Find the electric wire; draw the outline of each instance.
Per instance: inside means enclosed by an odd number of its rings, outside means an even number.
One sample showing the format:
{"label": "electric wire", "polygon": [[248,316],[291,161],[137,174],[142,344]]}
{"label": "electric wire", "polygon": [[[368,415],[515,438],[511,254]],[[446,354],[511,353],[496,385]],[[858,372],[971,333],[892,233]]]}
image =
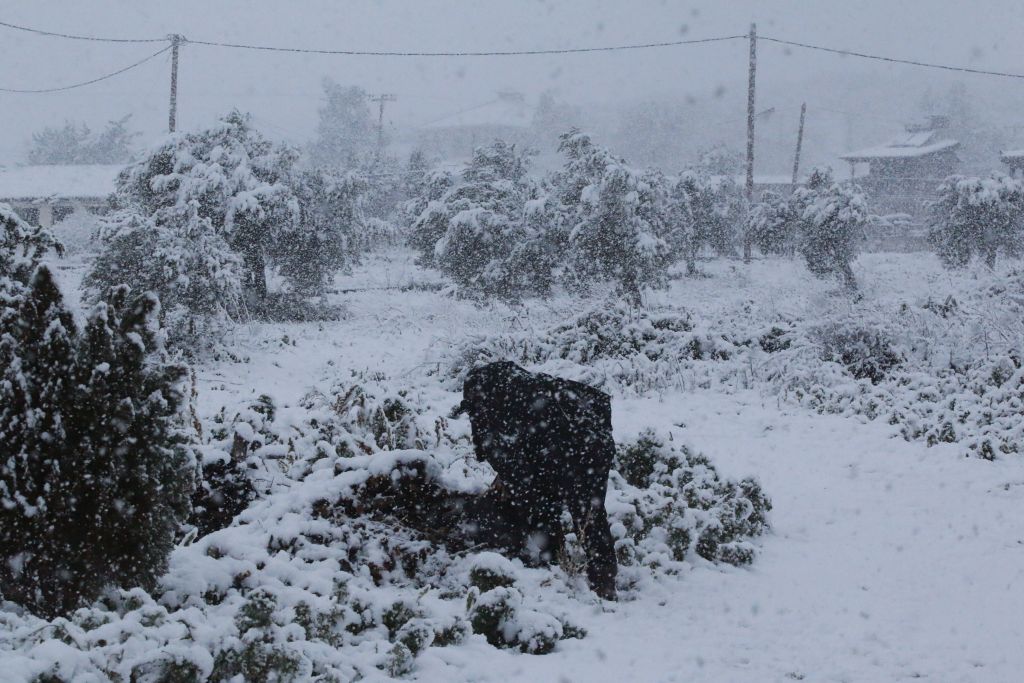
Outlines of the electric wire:
{"label": "electric wire", "polygon": [[119,75],[137,67],[149,61],[170,50],[172,46],[168,45],[155,53],[129,65],[110,73],[88,80],[68,85],[48,88],[32,89],[24,89],[0,87],[0,92],[23,94],[29,93],[33,94],[65,91],[91,85],[96,83]]}
{"label": "electric wire", "polygon": [[0,26],[50,37],[56,37],[75,40],[99,42],[118,43],[143,43],[166,42],[170,40],[170,37],[154,38],[115,38],[91,36],[79,35],[48,31],[27,27],[0,21]]}

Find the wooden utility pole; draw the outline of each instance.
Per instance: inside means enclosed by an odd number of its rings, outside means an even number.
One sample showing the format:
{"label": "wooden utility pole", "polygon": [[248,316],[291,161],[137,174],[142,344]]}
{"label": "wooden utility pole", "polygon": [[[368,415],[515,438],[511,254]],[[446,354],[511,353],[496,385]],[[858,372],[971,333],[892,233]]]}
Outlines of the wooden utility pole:
{"label": "wooden utility pole", "polygon": [[[747,118],[747,162],[745,191],[748,207],[753,203],[754,170],[755,103],[756,57],[756,24],[751,23],[749,35],[749,60],[748,83]],[[749,234],[745,232],[744,237],[743,251],[744,261],[749,263],[751,259],[751,239]]]}
{"label": "wooden utility pole", "polygon": [[379,104],[378,130],[377,151],[377,159],[383,158],[384,140],[384,126],[383,121],[385,102],[393,102],[397,100],[396,95],[392,94],[382,94],[375,97],[371,97],[370,100]]}
{"label": "wooden utility pole", "polygon": [[798,181],[798,175],[804,129],[806,109],[806,103],[802,103],[799,122],[798,132],[792,177],[792,184],[794,191]]}
{"label": "wooden utility pole", "polygon": [[171,79],[170,88],[169,119],[169,132],[173,133],[176,129],[177,89],[179,46],[183,39],[182,35],[176,34],[172,34],[170,38],[172,45]]}

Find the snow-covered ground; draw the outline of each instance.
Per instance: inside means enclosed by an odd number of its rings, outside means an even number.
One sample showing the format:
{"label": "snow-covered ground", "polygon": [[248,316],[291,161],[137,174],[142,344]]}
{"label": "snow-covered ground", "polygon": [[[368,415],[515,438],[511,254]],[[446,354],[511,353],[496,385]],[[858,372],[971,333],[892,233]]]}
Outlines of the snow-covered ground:
{"label": "snow-covered ground", "polygon": [[[613,422],[617,438],[631,438],[645,428],[673,429],[730,477],[756,476],[772,499],[771,532],[759,540],[761,550],[749,569],[697,563],[683,576],[658,582],[636,600],[601,606],[582,597],[571,616],[589,632],[583,640],[563,640],[552,654],[536,656],[492,648],[477,635],[460,647],[427,649],[418,659],[413,677],[426,681],[962,681],[1020,681],[1024,665],[1024,463],[1017,457],[988,462],[962,456],[958,447],[895,439],[890,424],[813,413],[762,390],[713,387],[702,390],[615,397]],[[439,371],[452,347],[468,336],[548,326],[578,312],[579,301],[532,302],[523,308],[481,307],[414,285],[436,282],[436,277],[415,267],[408,252],[372,256],[357,272],[338,281],[338,295],[347,312],[342,320],[298,325],[242,325],[231,335],[230,350],[243,361],[208,362],[197,369],[200,415],[266,392],[284,406],[359,371],[383,372],[397,385],[409,387],[439,414],[457,401],[456,386],[439,382]],[[836,285],[813,280],[797,262],[770,259],[748,266],[724,260],[705,265],[709,277],[676,280],[669,291],[651,294],[651,302],[707,313],[750,304],[793,315],[811,315],[850,305],[832,293]],[[885,311],[903,300],[943,299],[971,275],[949,276],[928,255],[863,255],[857,267],[868,305]],[[81,272],[72,261],[60,272],[70,295]]]}

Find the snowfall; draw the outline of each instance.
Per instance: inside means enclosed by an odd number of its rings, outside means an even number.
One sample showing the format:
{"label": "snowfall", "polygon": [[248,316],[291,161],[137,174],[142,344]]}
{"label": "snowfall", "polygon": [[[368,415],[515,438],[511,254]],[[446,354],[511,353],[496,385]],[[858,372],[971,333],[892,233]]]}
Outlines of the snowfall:
{"label": "snowfall", "polygon": [[[617,602],[600,602],[578,579],[509,562],[527,602],[566,617],[587,636],[560,640],[550,654],[495,648],[473,633],[455,646],[425,648],[404,678],[425,681],[963,681],[1010,682],[1024,679],[1024,466],[1019,452],[980,459],[963,441],[907,437],[890,419],[870,419],[852,398],[820,397],[816,401],[784,389],[787,371],[767,353],[751,353],[738,362],[679,361],[666,381],[627,382],[610,364],[598,370],[567,358],[537,356],[530,368],[598,383],[612,394],[616,441],[628,441],[649,428],[708,457],[724,478],[754,477],[772,500],[768,532],[751,540],[757,552],[751,564],[739,567],[690,557],[677,571],[646,575]],[[233,331],[222,359],[197,366],[198,410],[203,419],[267,393],[282,412],[295,411],[312,392],[326,393],[355,377],[372,377],[415,398],[426,431],[459,400],[459,380],[452,366],[461,348],[495,339],[530,340],[596,305],[563,296],[516,306],[478,305],[452,295],[436,273],[417,267],[412,253],[397,247],[369,255],[350,273],[338,277],[333,298],[343,312],[338,320],[290,324],[242,324]],[[645,309],[691,314],[713,339],[731,321],[819,320],[839,316],[907,328],[898,311],[956,297],[967,311],[971,292],[986,292],[1008,274],[1011,263],[994,275],[975,270],[950,275],[931,254],[862,254],[855,266],[864,297],[853,303],[835,282],[814,279],[798,261],[782,258],[706,261],[700,277],[675,276],[669,289],[646,294]],[[103,680],[88,646],[67,642],[89,638],[85,631],[64,641],[38,634],[45,622],[8,615],[0,619],[0,680],[25,681],[56,670],[67,680]],[[979,347],[976,318],[951,332],[937,315],[927,327],[939,354],[973,353]],[[366,680],[388,680],[378,661],[387,651],[385,642],[333,653]],[[247,512],[250,520],[314,495],[304,488],[330,485],[312,476],[303,486],[281,487]],[[200,564],[188,559],[200,543],[177,548],[171,562],[172,581],[202,581]],[[80,252],[56,263],[66,296],[75,297],[88,257]],[[160,639],[122,648],[118,657],[162,656]],[[1006,427],[1014,440],[1024,426],[1018,404]],[[852,396],[878,389],[845,377]],[[246,525],[215,533],[225,544]],[[1020,301],[1004,310],[1020,318]],[[665,367],[652,362],[637,373]],[[453,434],[469,428],[453,423]]]}

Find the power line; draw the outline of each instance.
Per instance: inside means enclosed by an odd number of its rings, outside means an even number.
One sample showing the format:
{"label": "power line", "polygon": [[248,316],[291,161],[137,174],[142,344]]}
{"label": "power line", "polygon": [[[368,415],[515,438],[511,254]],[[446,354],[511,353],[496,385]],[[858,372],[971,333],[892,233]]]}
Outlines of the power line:
{"label": "power line", "polygon": [[478,57],[546,55],[634,50],[726,41],[747,37],[744,34],[700,39],[621,45],[555,49],[493,51],[468,51],[446,52],[418,51],[376,51],[320,49],[283,47],[197,40],[185,40],[189,43],[199,45],[263,51],[316,54],[359,56],[402,57]]}
{"label": "power line", "polygon": [[0,21],[0,26],[46,36],[85,41],[116,43],[144,43],[165,42],[170,39],[166,37],[160,38],[115,38],[79,35],[54,32],[31,28]]}
{"label": "power line", "polygon": [[765,36],[759,36],[759,40],[785,45],[849,56],[888,62],[942,70],[1012,78],[1024,79],[1024,74],[994,71],[965,67],[946,65],[870,54],[786,40]]}
{"label": "power line", "polygon": [[127,66],[110,73],[85,81],[69,85],[50,88],[36,89],[28,89],[0,88],[0,92],[11,93],[48,93],[69,90],[89,85],[111,78],[141,65],[170,50],[172,46],[168,45],[155,53]]}

